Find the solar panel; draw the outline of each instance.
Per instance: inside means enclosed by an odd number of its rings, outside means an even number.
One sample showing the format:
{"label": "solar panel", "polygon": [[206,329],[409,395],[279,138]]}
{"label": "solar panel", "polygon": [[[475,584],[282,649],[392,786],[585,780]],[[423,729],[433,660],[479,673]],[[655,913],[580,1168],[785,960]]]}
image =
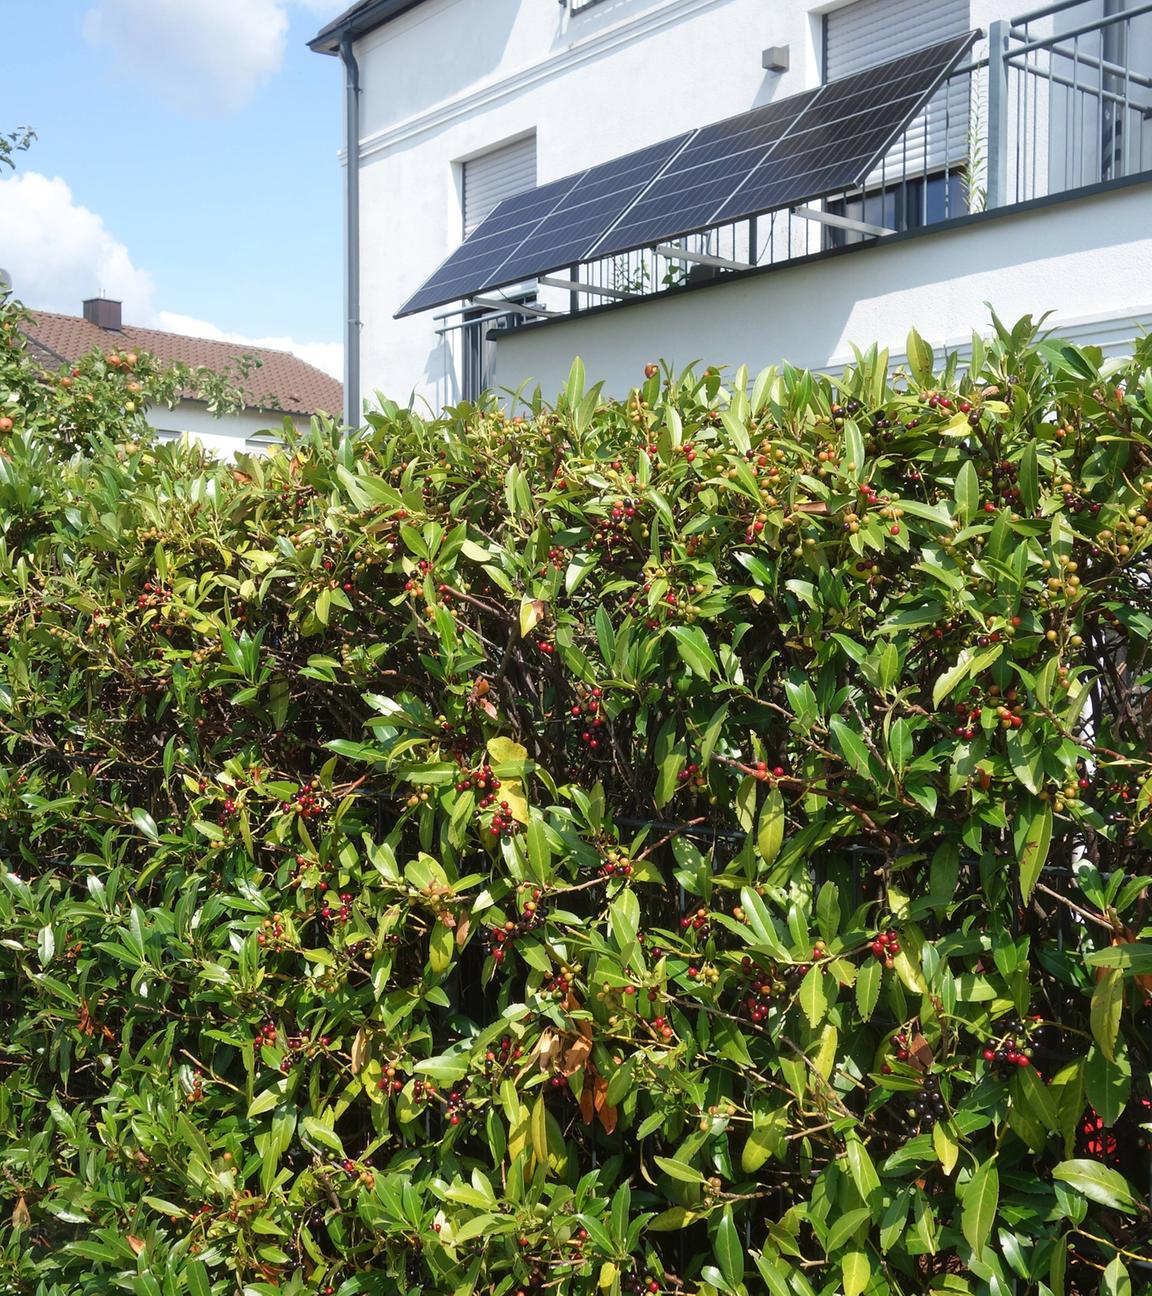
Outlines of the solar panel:
{"label": "solar panel", "polygon": [[500,270],[501,281],[510,282],[570,266],[586,259],[603,232],[631,206],[649,184],[692,136],[693,132],[687,133],[634,152],[585,172],[556,208],[538,224]]}
{"label": "solar panel", "polygon": [[595,246],[592,253],[599,258],[651,243],[674,234],[708,226],[711,215],[743,178],[759,164],[818,94],[815,89],[701,128],[637,202]]}
{"label": "solar panel", "polygon": [[976,37],[969,32],[882,65],[878,65],[824,86],[793,129],[713,214],[709,224],[720,224],[762,212],[806,202],[860,182],[929,98]]}
{"label": "solar panel", "polygon": [[[500,203],[459,247],[403,306],[398,315],[406,315],[453,301],[481,290],[499,276],[500,268],[540,223],[563,199],[586,173],[581,172],[511,197]],[[504,283],[514,283],[516,278],[503,278]]]}
{"label": "solar panel", "polygon": [[749,216],[812,200],[861,183],[979,35],[970,32],[819,87],[664,141],[502,202],[404,305],[398,317],[592,259],[611,256]]}

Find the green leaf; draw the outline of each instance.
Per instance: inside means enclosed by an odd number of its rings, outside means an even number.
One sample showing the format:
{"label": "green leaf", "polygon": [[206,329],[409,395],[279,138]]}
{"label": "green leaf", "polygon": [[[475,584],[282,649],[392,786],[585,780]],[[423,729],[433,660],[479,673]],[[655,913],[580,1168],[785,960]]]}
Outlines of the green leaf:
{"label": "green leaf", "polygon": [[719,664],[701,628],[697,626],[673,625],[670,632],[676,641],[680,657],[693,672],[705,680],[719,673]]}
{"label": "green leaf", "polygon": [[1052,1171],[1054,1180],[1066,1183],[1079,1193],[1100,1204],[1130,1214],[1147,1209],[1123,1175],[1097,1161],[1089,1159],[1074,1159],[1061,1162]]}
{"label": "green leaf", "polygon": [[698,1218],[697,1213],[685,1207],[677,1206],[665,1210],[657,1215],[648,1222],[647,1227],[648,1231],[657,1232],[665,1232],[678,1231],[686,1227]]}
{"label": "green leaf", "polygon": [[1093,1037],[1103,1056],[1111,1062],[1115,1060],[1115,1046],[1119,1031],[1124,999],[1124,974],[1119,968],[1108,968],[1100,975],[1092,994],[1090,1008],[1090,1024]]}
{"label": "green leaf", "polygon": [[824,969],[818,964],[814,964],[805,975],[800,987],[798,997],[800,1005],[811,1027],[815,1028],[823,1019],[827,1010],[827,995],[824,982],[825,978]]}
{"label": "green leaf", "polygon": [[732,1287],[737,1287],[742,1283],[744,1274],[744,1258],[743,1251],[737,1232],[730,1204],[726,1205],[716,1230],[714,1249],[722,1272],[725,1278]]}
{"label": "green leaf", "polygon": [[764,866],[772,865],[779,853],[783,840],[785,828],[785,813],[783,799],[778,787],[774,783],[769,789],[768,794],[760,814],[757,838],[757,848]]}
{"label": "green leaf", "polygon": [[690,1165],[677,1159],[658,1156],[654,1156],[653,1161],[661,1170],[672,1178],[681,1182],[696,1184],[706,1183],[706,1177],[699,1171]]}
{"label": "green leaf", "polygon": [[455,947],[455,939],[453,930],[447,927],[441,920],[437,920],[433,926],[429,942],[429,966],[432,972],[437,975],[443,974],[451,964]]}
{"label": "green leaf", "polygon": [[1016,837],[1021,897],[1024,903],[1028,902],[1039,878],[1048,853],[1053,827],[1053,814],[1051,802],[1034,802],[1021,805]]}
{"label": "green leaf", "polygon": [[1110,1061],[1096,1046],[1089,1049],[1084,1069],[1084,1085],[1088,1099],[1107,1127],[1112,1127],[1125,1109],[1130,1099],[1132,1082],[1131,1069],[1126,1057],[1117,1052],[1114,1060]]}
{"label": "green leaf", "polygon": [[999,1196],[999,1179],[994,1162],[986,1161],[978,1165],[964,1192],[961,1216],[961,1226],[964,1237],[978,1257],[988,1242],[997,1212]]}
{"label": "green leaf", "polygon": [[152,841],[159,841],[159,831],[153,817],[145,810],[139,807],[133,809],[131,813],[132,820],[138,831]]}
{"label": "green leaf", "polygon": [[1152,943],[1135,942],[1110,946],[1090,952],[1085,956],[1085,961],[1092,966],[1121,969],[1129,975],[1145,975],[1152,974]]}
{"label": "green leaf", "polygon": [[980,502],[980,487],[975,467],[971,459],[966,459],[957,474],[954,495],[958,514],[964,523],[969,523],[976,516]]}
{"label": "green leaf", "polygon": [[184,1276],[189,1296],[211,1296],[211,1284],[206,1266],[203,1262],[197,1259],[189,1259],[186,1264],[184,1270]]}
{"label": "green leaf", "polygon": [[870,1261],[866,1253],[855,1249],[844,1254],[841,1261],[841,1271],[843,1283],[843,1296],[861,1296],[871,1280],[872,1272]]}
{"label": "green leaf", "polygon": [[874,1013],[881,989],[883,976],[883,965],[877,960],[869,958],[858,971],[855,984],[855,993],[858,1010],[863,1021],[868,1022]]}
{"label": "green leaf", "polygon": [[871,1220],[871,1213],[867,1208],[861,1207],[842,1212],[829,1227],[825,1247],[826,1254],[831,1255],[838,1251],[854,1236],[861,1226]]}
{"label": "green leaf", "polygon": [[922,387],[930,386],[933,378],[933,350],[917,331],[913,327],[908,334],[906,348],[910,372],[917,383]]}
{"label": "green leaf", "polygon": [[38,957],[41,967],[46,967],[52,960],[56,947],[55,938],[51,924],[47,924],[39,930],[37,937],[37,945]]}
{"label": "green leaf", "polygon": [[852,728],[839,716],[834,716],[830,722],[829,727],[838,749],[856,772],[866,778],[875,778],[876,773],[867,747],[856,731]]}

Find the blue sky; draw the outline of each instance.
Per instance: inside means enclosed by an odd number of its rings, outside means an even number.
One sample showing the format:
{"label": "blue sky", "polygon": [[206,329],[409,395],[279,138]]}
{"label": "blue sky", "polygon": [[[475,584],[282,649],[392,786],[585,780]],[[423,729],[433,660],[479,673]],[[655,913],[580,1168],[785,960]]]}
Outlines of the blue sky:
{"label": "blue sky", "polygon": [[286,345],[338,373],[341,326],[341,71],[338,60],[309,52],[304,42],[347,5],[339,0],[17,0],[5,7],[5,56],[0,105],[0,131],[30,125],[39,136],[11,177],[0,178],[0,264],[12,274],[17,296],[33,307],[79,313],[81,298],[100,291],[125,301],[125,322]]}

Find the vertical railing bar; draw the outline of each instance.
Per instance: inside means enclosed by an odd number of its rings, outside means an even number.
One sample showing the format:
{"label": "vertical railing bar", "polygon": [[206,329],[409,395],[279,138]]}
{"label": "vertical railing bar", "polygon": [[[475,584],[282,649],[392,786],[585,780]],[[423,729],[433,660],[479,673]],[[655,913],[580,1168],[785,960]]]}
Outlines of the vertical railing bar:
{"label": "vertical railing bar", "polygon": [[1100,47],[1098,55],[1098,107],[1097,114],[1098,122],[1097,133],[1099,137],[1100,160],[1099,175],[1095,178],[1102,181],[1109,178],[1109,171],[1111,167],[1111,157],[1106,155],[1106,144],[1108,154],[1111,147],[1105,134],[1106,128],[1104,89],[1105,74],[1104,69],[1106,44],[1102,29],[1100,35]]}
{"label": "vertical railing bar", "polygon": [[1122,103],[1119,107],[1122,138],[1122,172],[1124,176],[1130,175],[1128,135],[1129,104],[1130,96],[1129,60],[1130,40],[1130,20],[1124,23],[1122,28],[1123,34],[1125,59],[1123,63],[1124,73]]}
{"label": "vertical railing bar", "polygon": [[1083,128],[1076,128],[1076,115],[1080,108],[1081,94],[1078,83],[1078,76],[1080,64],[1079,45],[1080,38],[1078,34],[1074,39],[1074,55],[1072,99],[1072,131],[1073,159],[1076,168],[1075,185],[1069,187],[1079,187],[1082,183],[1083,161]]}
{"label": "vertical railing bar", "polygon": [[1037,50],[1036,55],[1036,64],[1035,81],[1032,88],[1031,191],[1028,197],[1033,198],[1038,196],[1038,182],[1037,177],[1039,149],[1037,132],[1038,122],[1038,111],[1041,82],[1043,78],[1043,73],[1041,69],[1041,56],[1043,51]]}

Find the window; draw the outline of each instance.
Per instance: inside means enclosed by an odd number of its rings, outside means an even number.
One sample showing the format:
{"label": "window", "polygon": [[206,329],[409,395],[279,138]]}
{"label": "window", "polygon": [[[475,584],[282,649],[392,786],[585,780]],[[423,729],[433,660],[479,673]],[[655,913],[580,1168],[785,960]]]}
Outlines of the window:
{"label": "window", "polygon": [[[918,228],[964,214],[968,210],[962,169],[953,169],[946,175],[942,173],[926,177],[919,177],[859,196],[846,199],[829,200],[826,205],[829,213],[899,231]],[[825,247],[841,247],[860,242],[872,236],[844,229],[828,228],[825,232]]]}
{"label": "window", "polygon": [[[823,16],[823,68],[825,81],[835,80],[971,29],[969,0],[858,0]],[[889,152],[868,182],[868,186],[914,176],[922,177],[965,162],[969,132],[969,77],[952,77]]]}
{"label": "window", "polygon": [[[896,230],[916,228],[967,212],[964,171],[968,152],[970,77],[952,77],[938,92],[864,182],[865,196],[827,201],[828,212]],[[823,16],[823,69],[825,81],[832,81],[970,29],[969,0],[858,0]],[[859,242],[867,235],[831,228],[824,232],[825,247],[840,247]]]}
{"label": "window", "polygon": [[462,199],[464,235],[468,236],[501,201],[536,186],[536,142],[534,134],[503,145],[463,162]]}

